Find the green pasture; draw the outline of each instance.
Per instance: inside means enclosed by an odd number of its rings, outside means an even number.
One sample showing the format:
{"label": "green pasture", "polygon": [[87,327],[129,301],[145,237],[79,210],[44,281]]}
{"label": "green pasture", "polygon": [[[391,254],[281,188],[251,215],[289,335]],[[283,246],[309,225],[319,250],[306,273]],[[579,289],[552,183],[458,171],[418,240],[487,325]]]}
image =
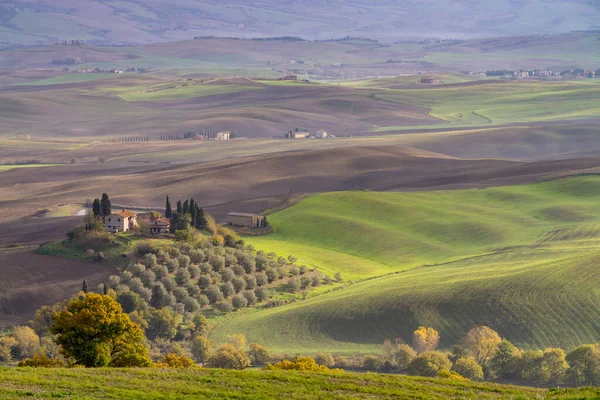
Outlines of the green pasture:
{"label": "green pasture", "polygon": [[380,98],[430,109],[428,114],[445,122],[441,125],[405,126],[382,126],[374,130],[379,132],[422,128],[445,128],[477,126],[489,126],[515,123],[542,122],[591,118],[600,118],[600,81],[541,82],[537,81],[492,81],[482,84],[467,86],[437,86],[429,88],[405,89],[386,89],[378,93]]}
{"label": "green pasture", "polygon": [[314,373],[287,371],[268,371],[254,370],[238,371],[211,369],[190,369],[186,370],[149,368],[143,369],[62,369],[0,368],[0,399],[5,400],[38,398],[42,399],[65,398],[74,400],[115,399],[121,400],[152,399],[278,399],[283,398],[299,400],[318,399],[328,400],[367,399],[486,399],[574,399],[594,399],[598,390],[589,388],[575,389],[539,389],[527,387],[473,382],[367,373]]}
{"label": "green pasture", "polygon": [[488,325],[519,346],[526,348],[557,346],[567,349],[582,343],[596,343],[600,338],[600,276],[596,273],[600,247],[600,176],[583,176],[531,185],[447,192],[405,193],[338,192],[313,196],[268,218],[276,233],[265,237],[246,239],[255,246],[281,253],[289,252],[298,256],[299,260],[327,272],[340,271],[347,284],[344,288],[294,304],[241,316],[218,325],[211,334],[213,341],[223,341],[231,333],[244,332],[250,340],[268,343],[275,351],[307,353],[322,351],[351,354],[378,352],[384,339],[410,340],[412,331],[420,325],[432,326],[440,331],[444,348],[455,344],[473,325]]}
{"label": "green pasture", "polygon": [[237,93],[249,90],[260,89],[256,87],[239,85],[213,85],[191,84],[187,86],[179,86],[172,88],[155,90],[153,91],[148,90],[134,91],[119,94],[120,98],[128,102],[139,101],[175,100],[209,96],[221,94]]}
{"label": "green pasture", "polygon": [[[3,139],[0,138],[0,148],[15,148],[30,149],[53,150],[74,150],[85,147],[89,145],[89,143],[72,142],[63,141],[59,142],[49,141],[23,140]],[[33,166],[39,166],[37,165],[30,165]]]}

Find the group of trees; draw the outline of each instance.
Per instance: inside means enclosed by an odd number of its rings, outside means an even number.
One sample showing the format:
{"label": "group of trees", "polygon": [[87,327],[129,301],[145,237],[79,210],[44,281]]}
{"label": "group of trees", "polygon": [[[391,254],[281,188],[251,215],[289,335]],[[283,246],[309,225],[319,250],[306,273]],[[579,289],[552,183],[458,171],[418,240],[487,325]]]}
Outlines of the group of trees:
{"label": "group of trees", "polygon": [[95,217],[103,217],[112,214],[112,208],[111,201],[107,193],[103,193],[100,199],[96,198],[92,204],[92,211],[91,215]]}
{"label": "group of trees", "polygon": [[118,138],[118,141],[121,142],[147,142],[151,140],[152,139],[148,136],[132,136],[130,137],[122,137]]}
{"label": "group of trees", "polygon": [[[468,331],[459,344],[453,346],[450,355],[435,350],[439,343],[439,335],[436,329],[421,327],[413,333],[412,346],[399,340],[394,343],[386,341],[383,346],[382,356],[365,356],[360,363],[362,369],[406,373],[414,375],[447,377],[460,379],[465,378],[475,380],[498,380],[544,384],[561,384],[566,383],[574,386],[587,385],[600,385],[600,345],[583,345],[567,353],[559,348],[547,348],[543,350],[522,351],[489,327],[477,326]],[[340,366],[347,365],[347,360],[335,360],[331,365]]]}
{"label": "group of trees", "polygon": [[204,211],[193,198],[188,200],[186,199],[182,204],[181,200],[177,201],[176,206],[176,212],[173,212],[169,197],[167,195],[165,210],[165,217],[171,219],[171,233],[174,233],[180,230],[187,231],[191,228],[202,230],[208,227],[209,218],[204,212]]}

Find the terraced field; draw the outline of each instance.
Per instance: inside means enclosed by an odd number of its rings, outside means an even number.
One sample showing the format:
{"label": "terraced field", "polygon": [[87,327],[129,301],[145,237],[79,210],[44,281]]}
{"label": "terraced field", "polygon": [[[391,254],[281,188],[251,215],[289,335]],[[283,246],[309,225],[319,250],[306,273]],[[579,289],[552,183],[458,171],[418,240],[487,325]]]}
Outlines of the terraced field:
{"label": "terraced field", "polygon": [[490,326],[518,345],[527,348],[554,346],[569,348],[577,344],[597,342],[600,337],[600,279],[596,273],[596,261],[600,255],[600,177],[583,176],[532,185],[446,192],[402,193],[341,192],[318,195],[304,200],[297,205],[270,216],[275,233],[266,237],[249,239],[256,247],[299,255],[301,261],[331,274],[339,270],[346,279],[362,282],[288,306],[241,315],[218,326],[211,335],[218,342],[233,332],[245,332],[250,339],[268,343],[277,351],[355,353],[376,352],[383,340],[398,338],[409,340],[412,331],[420,324],[433,326],[441,332],[442,346],[450,346],[475,324]]}

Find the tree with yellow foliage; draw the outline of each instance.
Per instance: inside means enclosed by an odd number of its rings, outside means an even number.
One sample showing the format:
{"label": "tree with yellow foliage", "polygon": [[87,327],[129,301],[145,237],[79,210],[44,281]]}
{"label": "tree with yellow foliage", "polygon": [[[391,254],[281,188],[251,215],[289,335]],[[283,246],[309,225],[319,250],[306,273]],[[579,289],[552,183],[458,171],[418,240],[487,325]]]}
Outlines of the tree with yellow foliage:
{"label": "tree with yellow foliage", "polygon": [[128,315],[124,313],[118,302],[110,296],[93,293],[81,294],[68,302],[65,309],[52,315],[54,323],[49,331],[56,336],[56,341],[61,347],[61,352],[65,357],[74,359],[77,364],[87,367],[146,367],[152,365],[147,348],[144,343],[144,335],[139,325],[132,322]]}
{"label": "tree with yellow foliage", "polygon": [[418,353],[432,351],[438,346],[440,338],[438,331],[433,328],[429,327],[424,327],[422,326],[413,332],[413,346]]}
{"label": "tree with yellow foliage", "polygon": [[478,326],[470,329],[465,337],[464,342],[466,348],[468,352],[481,366],[485,366],[488,361],[494,356],[502,340],[497,332],[486,326]]}

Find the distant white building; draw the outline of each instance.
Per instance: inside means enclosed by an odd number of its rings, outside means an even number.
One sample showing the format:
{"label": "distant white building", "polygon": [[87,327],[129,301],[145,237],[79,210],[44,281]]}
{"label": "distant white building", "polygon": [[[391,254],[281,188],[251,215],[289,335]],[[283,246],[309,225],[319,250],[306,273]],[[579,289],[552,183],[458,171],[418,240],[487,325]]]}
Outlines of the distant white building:
{"label": "distant white building", "polygon": [[319,139],[324,139],[328,137],[328,132],[324,130],[320,130],[316,132],[315,137]]}

